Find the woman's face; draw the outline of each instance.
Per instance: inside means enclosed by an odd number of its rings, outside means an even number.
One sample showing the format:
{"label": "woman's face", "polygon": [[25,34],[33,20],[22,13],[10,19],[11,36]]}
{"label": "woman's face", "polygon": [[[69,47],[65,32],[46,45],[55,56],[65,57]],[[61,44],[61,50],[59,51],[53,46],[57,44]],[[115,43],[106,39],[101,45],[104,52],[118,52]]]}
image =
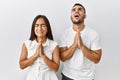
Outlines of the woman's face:
{"label": "woman's face", "polygon": [[35,24],[34,33],[35,31],[36,36],[41,38],[46,37],[47,31],[47,27],[43,18],[38,18]]}

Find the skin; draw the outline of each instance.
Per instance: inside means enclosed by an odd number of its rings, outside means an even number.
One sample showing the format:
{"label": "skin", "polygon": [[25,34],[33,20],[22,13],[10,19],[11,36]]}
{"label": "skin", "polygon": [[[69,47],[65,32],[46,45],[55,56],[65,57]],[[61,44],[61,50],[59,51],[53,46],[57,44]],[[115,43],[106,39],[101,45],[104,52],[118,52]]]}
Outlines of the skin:
{"label": "skin", "polygon": [[90,60],[94,62],[95,64],[99,62],[101,57],[102,51],[101,49],[97,50],[91,50],[89,49],[83,44],[80,33],[84,28],[85,27],[84,24],[84,20],[86,17],[85,11],[84,10],[81,6],[77,5],[73,7],[71,11],[71,19],[73,23],[73,30],[77,32],[74,38],[74,42],[72,44],[69,48],[67,47],[61,47],[60,50],[60,54],[61,52],[60,57],[62,61],[65,61],[71,58],[73,55],[76,49],[77,48],[81,49],[83,53],[83,55],[89,59]]}
{"label": "skin", "polygon": [[19,63],[20,64],[20,68],[23,69],[33,64],[35,60],[39,57],[43,58],[44,61],[51,70],[58,71],[60,63],[59,53],[59,49],[58,46],[56,46],[52,54],[52,60],[49,59],[45,54],[43,50],[45,48],[41,45],[46,42],[47,38],[46,35],[48,30],[47,29],[45,22],[42,18],[39,18],[36,22],[34,31],[37,37],[36,39],[39,45],[38,46],[36,51],[33,56],[32,56],[29,58],[27,58],[28,54],[27,48],[26,48],[25,44],[23,44]]}

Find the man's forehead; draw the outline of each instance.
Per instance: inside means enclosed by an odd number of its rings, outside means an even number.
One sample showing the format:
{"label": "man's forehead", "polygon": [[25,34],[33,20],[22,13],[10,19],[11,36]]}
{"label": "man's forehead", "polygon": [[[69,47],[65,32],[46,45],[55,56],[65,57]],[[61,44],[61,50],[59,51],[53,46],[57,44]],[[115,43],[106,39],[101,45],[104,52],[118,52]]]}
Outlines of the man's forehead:
{"label": "man's forehead", "polygon": [[75,7],[74,5],[72,9],[77,8],[83,8],[83,7],[79,5],[75,5]]}

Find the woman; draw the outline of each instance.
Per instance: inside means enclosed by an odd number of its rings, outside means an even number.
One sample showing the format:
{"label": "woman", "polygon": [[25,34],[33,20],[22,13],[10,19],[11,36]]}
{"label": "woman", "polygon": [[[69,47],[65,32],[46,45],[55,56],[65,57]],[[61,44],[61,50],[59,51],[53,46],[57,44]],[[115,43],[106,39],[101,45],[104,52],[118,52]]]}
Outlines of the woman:
{"label": "woman", "polygon": [[29,67],[30,69],[30,70],[27,76],[27,80],[58,80],[56,75],[55,72],[58,71],[60,63],[59,54],[59,49],[57,43],[54,41],[53,40],[52,32],[51,29],[50,24],[46,16],[42,15],[37,15],[39,16],[36,16],[32,24],[32,27],[31,32],[30,39],[25,41],[23,44],[20,58],[20,68],[23,69]]}

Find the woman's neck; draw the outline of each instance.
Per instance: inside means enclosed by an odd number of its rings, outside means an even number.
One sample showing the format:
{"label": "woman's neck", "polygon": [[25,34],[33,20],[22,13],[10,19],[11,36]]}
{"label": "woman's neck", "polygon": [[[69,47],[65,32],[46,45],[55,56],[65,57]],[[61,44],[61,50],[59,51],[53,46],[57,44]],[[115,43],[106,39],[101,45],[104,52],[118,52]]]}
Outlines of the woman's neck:
{"label": "woman's neck", "polygon": [[37,39],[36,39],[38,43],[40,42],[45,43],[47,39],[46,37],[37,37]]}

